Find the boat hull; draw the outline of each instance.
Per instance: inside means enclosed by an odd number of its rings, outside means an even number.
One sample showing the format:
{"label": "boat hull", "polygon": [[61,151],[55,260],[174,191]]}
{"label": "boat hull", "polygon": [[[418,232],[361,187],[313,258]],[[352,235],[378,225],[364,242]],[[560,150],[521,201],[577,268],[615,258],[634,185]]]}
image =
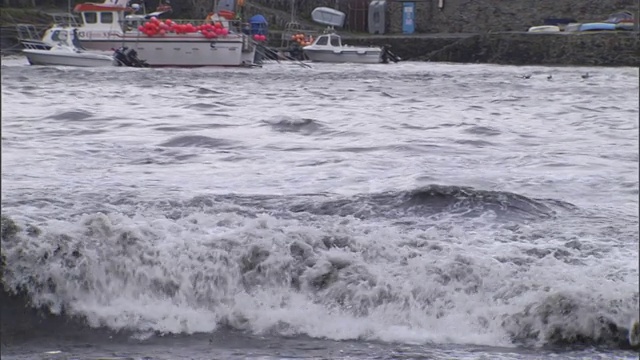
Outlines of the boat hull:
{"label": "boat hull", "polygon": [[312,49],[304,48],[304,52],[312,62],[337,63],[350,63],[369,64],[382,63],[382,49],[377,49],[375,48],[363,50],[362,49],[344,50],[339,51],[328,49]]}
{"label": "boat hull", "polygon": [[245,66],[254,64],[256,46],[248,39],[240,36],[221,39],[204,39],[201,35],[191,36],[168,36],[162,37],[132,36],[127,35],[112,39],[80,39],[84,48],[92,50],[108,50],[124,46],[136,51],[140,59],[144,60],[152,67],[194,67],[217,66]]}
{"label": "boat hull", "polygon": [[60,53],[50,50],[40,50],[28,49],[23,51],[31,65],[67,66],[84,67],[101,67],[114,66],[116,65],[114,60],[111,56],[84,53],[80,54],[68,53]]}

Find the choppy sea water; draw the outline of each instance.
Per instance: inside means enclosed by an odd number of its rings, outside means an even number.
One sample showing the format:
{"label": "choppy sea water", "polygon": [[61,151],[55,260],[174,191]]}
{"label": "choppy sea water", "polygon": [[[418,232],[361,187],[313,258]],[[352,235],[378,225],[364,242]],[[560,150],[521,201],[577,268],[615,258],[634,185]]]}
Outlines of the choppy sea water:
{"label": "choppy sea water", "polygon": [[321,358],[342,359],[445,359],[636,358],[638,310],[638,69],[628,68],[525,67],[415,63],[387,65],[316,65],[311,69],[271,63],[259,69],[88,69],[26,66],[22,57],[2,60],[2,237],[3,275],[2,357],[14,359],[142,358],[161,359]]}

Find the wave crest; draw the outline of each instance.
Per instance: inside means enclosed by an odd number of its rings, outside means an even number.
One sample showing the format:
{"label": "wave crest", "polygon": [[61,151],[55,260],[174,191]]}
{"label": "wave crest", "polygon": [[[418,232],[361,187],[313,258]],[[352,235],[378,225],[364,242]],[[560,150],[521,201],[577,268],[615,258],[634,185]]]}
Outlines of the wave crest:
{"label": "wave crest", "polygon": [[[501,262],[489,252],[483,257],[469,254],[455,238],[447,239],[435,230],[406,233],[382,227],[374,229],[354,227],[360,220],[347,218],[336,227],[334,219],[327,223],[305,223],[263,215],[248,218],[243,214],[198,212],[174,219],[146,215],[98,214],[83,215],[75,221],[49,221],[39,226],[17,225],[8,217],[2,220],[2,282],[8,293],[21,295],[29,305],[70,318],[83,318],[90,327],[124,331],[192,334],[213,332],[221,326],[258,333],[272,332],[283,335],[304,335],[342,340],[349,339],[424,342],[466,342],[502,346],[501,338],[508,335],[516,345],[602,345],[623,348],[631,347],[628,319],[636,308],[638,299],[598,292],[580,297],[577,293],[558,298],[551,290],[541,289],[531,277],[542,267],[557,264],[565,269],[570,265],[554,258],[520,253],[527,260],[520,265],[512,262]],[[424,194],[416,196],[420,204]]]}

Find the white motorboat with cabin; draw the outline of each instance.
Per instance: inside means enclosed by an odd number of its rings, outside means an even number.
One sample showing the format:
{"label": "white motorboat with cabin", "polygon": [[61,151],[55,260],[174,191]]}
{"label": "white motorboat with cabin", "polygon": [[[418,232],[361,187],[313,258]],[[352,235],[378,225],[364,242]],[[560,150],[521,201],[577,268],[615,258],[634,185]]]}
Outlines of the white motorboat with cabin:
{"label": "white motorboat with cabin", "polygon": [[31,65],[52,65],[86,67],[120,66],[137,67],[148,67],[148,64],[137,58],[137,54],[134,50],[123,47],[119,48],[114,51],[100,51],[96,50],[90,51],[84,48],[77,38],[77,29],[70,27],[56,29],[50,33],[50,42],[41,41],[35,38],[36,32],[32,25],[22,24],[17,25],[19,33],[19,39],[25,48],[22,52],[27,58]]}
{"label": "white motorboat with cabin", "polygon": [[65,66],[88,67],[96,67],[117,66],[116,60],[110,55],[99,54],[81,50],[70,46],[62,45],[56,45],[47,50],[37,49],[24,49],[23,52],[31,65],[54,65]]}
{"label": "white motorboat with cabin", "polygon": [[[127,7],[128,0],[106,0],[102,3],[84,3],[76,5],[74,11],[79,14],[80,22],[76,26],[79,39],[86,49],[105,51],[123,47],[136,51],[139,58],[144,60],[152,67],[168,66],[173,67],[224,66],[254,66],[256,43],[247,35],[242,33],[238,22],[218,16],[211,17],[209,25],[205,24],[206,20],[200,21],[170,20],[161,21],[155,17],[170,11],[169,7],[151,14],[136,14],[138,6]],[[47,43],[55,43],[52,38],[54,32],[62,27],[55,25],[45,32],[42,40]]]}
{"label": "white motorboat with cabin", "polygon": [[312,12],[312,18],[315,22],[329,26],[325,33],[317,37],[312,44],[303,47],[304,54],[313,62],[341,63],[360,63],[365,64],[382,63],[386,63],[390,60],[395,62],[400,61],[398,57],[391,53],[388,49],[381,47],[350,46],[342,43],[342,39],[334,30],[335,26],[342,27],[345,19],[345,14],[337,10],[324,7],[317,7]]}
{"label": "white motorboat with cabin", "polygon": [[31,65],[55,65],[85,67],[93,67],[116,66],[117,62],[112,54],[103,52],[93,51],[87,51],[78,44],[71,27],[64,29],[57,29],[52,34],[52,40],[57,41],[47,49],[43,49],[41,44],[24,41],[23,44],[25,48],[23,52]]}

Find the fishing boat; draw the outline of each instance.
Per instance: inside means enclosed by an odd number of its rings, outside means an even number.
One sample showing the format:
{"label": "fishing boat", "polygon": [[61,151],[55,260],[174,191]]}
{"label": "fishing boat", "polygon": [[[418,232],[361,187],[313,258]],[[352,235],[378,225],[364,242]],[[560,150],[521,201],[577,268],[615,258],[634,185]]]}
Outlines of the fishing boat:
{"label": "fishing boat", "polygon": [[[198,21],[159,19],[161,15],[171,11],[169,6],[149,14],[139,14],[140,5],[127,6],[129,0],[106,0],[102,3],[84,3],[76,5],[74,10],[79,16],[79,24],[72,26],[77,29],[78,38],[86,49],[106,51],[122,47],[126,47],[137,52],[139,58],[145,60],[151,67],[248,66],[254,65],[256,43],[247,35],[241,32],[239,23],[219,15],[215,14],[207,19]],[[64,25],[55,25],[44,32],[43,41],[54,46],[53,34],[58,30],[63,29]]]}
{"label": "fishing boat", "polygon": [[342,43],[342,39],[334,30],[335,26],[342,27],[345,19],[345,14],[337,10],[324,7],[314,8],[311,15],[314,21],[328,26],[324,34],[319,36],[309,45],[303,47],[304,54],[313,62],[342,63],[359,63],[364,64],[385,63],[391,60],[395,62],[399,61],[399,58],[390,52],[387,48],[379,47],[350,46]]}

